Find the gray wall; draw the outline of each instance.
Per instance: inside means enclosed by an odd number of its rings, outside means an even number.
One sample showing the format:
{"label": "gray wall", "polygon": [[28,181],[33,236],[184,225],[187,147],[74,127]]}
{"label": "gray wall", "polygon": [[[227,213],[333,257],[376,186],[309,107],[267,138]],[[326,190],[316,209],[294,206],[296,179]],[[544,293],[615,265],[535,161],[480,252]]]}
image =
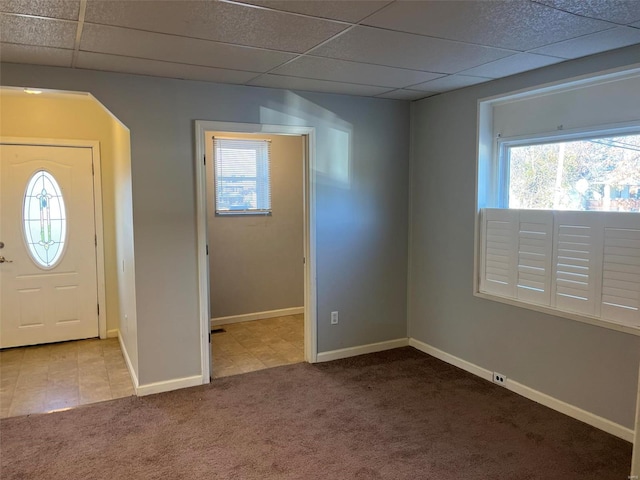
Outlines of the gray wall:
{"label": "gray wall", "polygon": [[[137,311],[139,377],[140,385],[201,374],[197,287],[194,149],[194,120],[202,120],[316,126],[317,138],[316,201],[318,352],[406,337],[406,304],[409,107],[407,102],[227,85],[81,70],[3,63],[0,82],[4,85],[48,88],[91,92],[130,128]],[[340,325],[330,326],[330,311],[340,310]]]}
{"label": "gray wall", "polygon": [[[301,136],[236,134],[220,133],[221,138],[257,138],[270,140],[270,165],[272,216],[242,216],[215,216],[213,161],[207,163],[208,223],[210,255],[210,297],[212,318],[304,306],[303,223],[303,142]],[[209,144],[207,152],[211,152],[212,148]],[[211,144],[211,134],[207,142]]]}
{"label": "gray wall", "polygon": [[640,353],[640,337],[473,297],[473,284],[477,100],[483,98],[580,75],[635,63],[640,57],[640,47],[636,46],[610,53],[569,62],[423,100],[412,106],[411,223],[410,245],[409,332],[410,336],[489,370],[498,371],[519,382],[547,394],[633,429]]}

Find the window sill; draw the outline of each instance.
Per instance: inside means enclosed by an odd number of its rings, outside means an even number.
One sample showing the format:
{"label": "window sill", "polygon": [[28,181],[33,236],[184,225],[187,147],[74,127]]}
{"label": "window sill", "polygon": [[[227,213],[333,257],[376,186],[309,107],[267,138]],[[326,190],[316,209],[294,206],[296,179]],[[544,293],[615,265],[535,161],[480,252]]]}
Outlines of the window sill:
{"label": "window sill", "polygon": [[551,307],[524,302],[516,299],[477,291],[473,293],[475,297],[498,302],[559,317],[565,318],[596,326],[629,334],[640,336],[640,327],[629,325],[586,315],[574,313],[556,309]]}
{"label": "window sill", "polygon": [[271,216],[273,212],[269,211],[216,211],[215,216],[225,217],[240,216]]}

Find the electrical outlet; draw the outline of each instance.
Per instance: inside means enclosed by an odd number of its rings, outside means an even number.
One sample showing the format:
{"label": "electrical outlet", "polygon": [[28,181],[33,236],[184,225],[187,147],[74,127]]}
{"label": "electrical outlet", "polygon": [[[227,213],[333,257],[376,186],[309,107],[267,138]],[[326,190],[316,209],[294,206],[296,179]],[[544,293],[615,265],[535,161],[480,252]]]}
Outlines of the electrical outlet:
{"label": "electrical outlet", "polygon": [[332,312],[331,313],[331,325],[337,325],[339,321],[338,312],[339,311],[334,311]]}
{"label": "electrical outlet", "polygon": [[493,383],[504,386],[507,378],[506,376],[497,372],[493,372]]}

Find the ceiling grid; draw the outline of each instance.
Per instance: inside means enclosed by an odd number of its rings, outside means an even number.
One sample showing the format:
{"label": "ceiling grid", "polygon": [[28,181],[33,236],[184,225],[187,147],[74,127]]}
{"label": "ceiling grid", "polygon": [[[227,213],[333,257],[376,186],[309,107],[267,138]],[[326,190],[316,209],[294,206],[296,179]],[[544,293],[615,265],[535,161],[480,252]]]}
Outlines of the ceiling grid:
{"label": "ceiling grid", "polygon": [[265,87],[414,100],[580,57],[640,43],[640,0],[493,0],[487,1],[315,0],[0,0],[0,61],[36,64]]}

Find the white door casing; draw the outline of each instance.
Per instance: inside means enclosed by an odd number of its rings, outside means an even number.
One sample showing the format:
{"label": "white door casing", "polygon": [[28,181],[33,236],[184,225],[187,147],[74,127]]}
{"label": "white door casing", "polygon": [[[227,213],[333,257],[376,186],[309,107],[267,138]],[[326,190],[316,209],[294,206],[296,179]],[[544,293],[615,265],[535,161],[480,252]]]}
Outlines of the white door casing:
{"label": "white door casing", "polygon": [[[7,260],[0,264],[0,348],[96,337],[102,329],[98,319],[98,262],[97,243],[93,169],[94,149],[89,146],[58,146],[2,144],[0,148],[0,241],[5,244],[0,253]],[[41,265],[26,244],[28,234],[23,225],[23,208],[26,188],[33,174],[40,171],[50,173],[61,189],[66,213],[66,240],[59,258],[49,267]],[[49,218],[44,214],[42,227],[46,233]]]}
{"label": "white door casing", "polygon": [[196,181],[196,212],[198,267],[198,285],[201,341],[201,380],[203,384],[209,383],[212,370],[212,362],[210,344],[209,267],[207,237],[207,202],[205,158],[207,132],[220,131],[238,133],[258,133],[302,136],[304,145],[304,224],[304,340],[305,361],[312,363],[317,362],[317,286],[316,282],[315,189],[316,184],[315,147],[315,127],[242,123],[195,120],[196,148],[195,165]]}

